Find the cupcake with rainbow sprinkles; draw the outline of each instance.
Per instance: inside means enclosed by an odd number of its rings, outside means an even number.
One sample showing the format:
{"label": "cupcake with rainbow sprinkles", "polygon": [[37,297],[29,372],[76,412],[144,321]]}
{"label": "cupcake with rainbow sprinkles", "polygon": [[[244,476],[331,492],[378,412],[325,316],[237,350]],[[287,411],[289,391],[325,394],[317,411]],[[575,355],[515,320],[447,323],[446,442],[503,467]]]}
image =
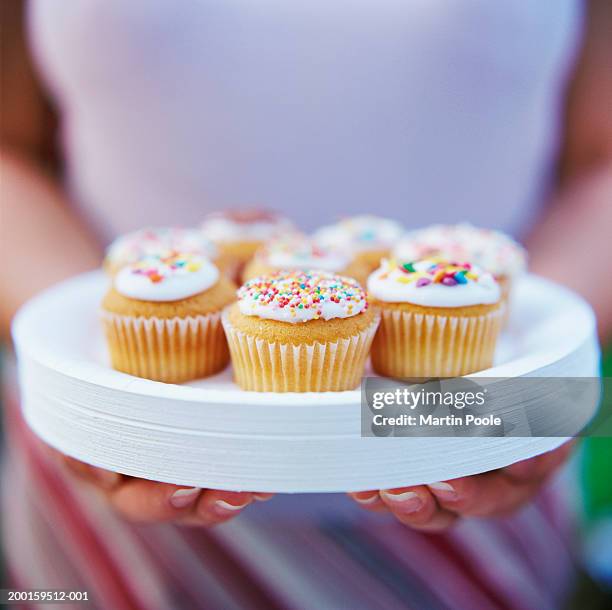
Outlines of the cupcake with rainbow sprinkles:
{"label": "cupcake with rainbow sprinkles", "polygon": [[173,251],[168,253],[147,256],[122,268],[113,278],[113,284],[102,301],[102,316],[107,343],[113,368],[135,376],[171,383],[179,383],[211,375],[225,368],[229,361],[227,344],[221,323],[221,310],[234,300],[235,285],[221,273],[213,263],[200,255]]}
{"label": "cupcake with rainbow sprinkles", "polygon": [[371,305],[381,311],[381,322],[372,346],[372,364],[375,372],[384,376],[407,379],[461,376],[492,367],[496,343],[501,327],[504,308],[499,285],[491,274],[469,263],[451,262],[439,259],[425,259],[417,262],[399,263],[394,260],[384,260],[381,266],[368,278],[368,295]]}
{"label": "cupcake with rainbow sprinkles", "polygon": [[238,302],[224,311],[223,322],[228,341],[236,382],[243,390],[280,392],[337,391],[353,389],[359,385],[374,334],[379,322],[379,315],[369,307],[364,290],[354,279],[323,272],[282,271],[247,281],[238,291]]}
{"label": "cupcake with rainbow sprinkles", "polygon": [[462,223],[455,225],[446,225],[438,224],[406,233],[393,249],[393,256],[399,260],[417,260],[427,257],[439,257],[449,260],[468,261],[491,273],[499,284],[502,294],[502,298],[507,304],[506,313],[509,312],[511,295],[514,282],[527,269],[527,252],[521,245],[503,232],[491,229],[476,227],[468,223]]}
{"label": "cupcake with rainbow sprinkles", "polygon": [[289,219],[273,211],[258,207],[236,208],[210,213],[203,220],[200,227],[204,235],[218,247],[223,257],[229,261],[230,275],[234,280],[239,278],[245,265],[250,261],[257,249],[264,245],[269,240],[295,232],[295,227]]}
{"label": "cupcake with rainbow sprinkles", "polygon": [[357,261],[365,265],[369,273],[378,267],[382,258],[388,256],[391,249],[403,233],[403,226],[394,220],[371,215],[357,215],[341,219],[338,223],[319,228],[313,235],[314,241],[324,247],[340,247],[353,252]]}
{"label": "cupcake with rainbow sprinkles", "polygon": [[334,246],[321,246],[306,235],[296,234],[272,240],[259,249],[253,258],[244,269],[242,276],[243,281],[247,281],[255,277],[268,274],[282,270],[296,270],[300,271],[315,269],[350,277],[364,283],[369,273],[367,267],[356,261],[354,256],[347,250]]}
{"label": "cupcake with rainbow sprinkles", "polygon": [[202,232],[196,229],[177,227],[147,227],[117,237],[108,247],[105,254],[104,269],[112,276],[125,266],[135,263],[144,257],[153,256],[167,252],[176,251],[203,256],[212,260],[218,266],[222,267],[219,251],[212,241],[205,237]]}

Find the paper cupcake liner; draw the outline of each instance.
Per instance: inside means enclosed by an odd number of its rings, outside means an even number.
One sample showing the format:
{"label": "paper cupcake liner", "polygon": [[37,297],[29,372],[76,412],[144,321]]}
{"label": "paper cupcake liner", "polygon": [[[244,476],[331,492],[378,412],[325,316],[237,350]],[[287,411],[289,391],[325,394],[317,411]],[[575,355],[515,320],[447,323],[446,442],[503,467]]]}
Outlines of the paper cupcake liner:
{"label": "paper cupcake liner", "polygon": [[102,316],[113,369],[144,378],[171,383],[179,383],[212,375],[224,369],[230,360],[227,344],[221,323],[221,316],[219,312],[194,317],[165,319],[123,316],[103,311]]}
{"label": "paper cupcake liner", "polygon": [[511,298],[513,279],[507,276],[502,276],[504,277],[497,278],[498,283],[500,287],[501,295],[501,302],[505,304],[505,309],[502,318],[502,328],[507,327],[509,319],[511,302]]}
{"label": "paper cupcake liner", "polygon": [[315,392],[351,390],[356,388],[360,383],[373,338],[379,323],[378,315],[370,326],[354,336],[324,343],[316,342],[312,344],[297,345],[272,342],[242,332],[233,327],[225,313],[222,319],[229,346],[236,382],[243,390],[269,392]]}
{"label": "paper cupcake liner", "polygon": [[381,313],[381,324],[372,345],[372,364],[376,373],[389,377],[410,379],[461,376],[488,368],[492,366],[496,342],[501,328],[505,308],[503,304],[498,308],[484,315],[469,317],[444,316],[435,314],[421,314],[393,309],[383,309]]}

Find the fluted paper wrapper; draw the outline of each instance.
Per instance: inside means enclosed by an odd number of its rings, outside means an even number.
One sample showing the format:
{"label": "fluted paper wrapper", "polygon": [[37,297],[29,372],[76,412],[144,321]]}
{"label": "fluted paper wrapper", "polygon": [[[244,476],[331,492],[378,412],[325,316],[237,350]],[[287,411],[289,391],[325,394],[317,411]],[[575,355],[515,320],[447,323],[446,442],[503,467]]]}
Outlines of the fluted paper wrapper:
{"label": "fluted paper wrapper", "polygon": [[502,328],[507,327],[509,321],[513,280],[510,276],[504,276],[497,279],[498,283],[500,287],[501,295],[501,300],[505,307],[504,312],[502,316]]}
{"label": "fluted paper wrapper", "polygon": [[298,345],[270,342],[235,329],[225,314],[222,318],[230,350],[236,383],[244,390],[250,391],[291,392],[316,392],[353,390],[360,384],[369,352],[379,321],[377,316],[371,325],[359,333],[351,337],[328,342]]}
{"label": "fluted paper wrapper", "polygon": [[170,383],[179,383],[212,375],[224,369],[229,361],[229,353],[221,322],[221,313],[215,313],[191,317],[166,319],[123,316],[103,312],[102,317],[113,368],[120,371],[143,378]]}
{"label": "fluted paper wrapper", "polygon": [[422,314],[394,309],[382,309],[380,326],[372,345],[372,364],[376,373],[389,377],[411,379],[460,376],[486,369],[492,366],[496,342],[501,328],[505,308],[503,303],[500,307],[486,314],[471,317],[465,316],[461,317],[445,316],[434,314]]}

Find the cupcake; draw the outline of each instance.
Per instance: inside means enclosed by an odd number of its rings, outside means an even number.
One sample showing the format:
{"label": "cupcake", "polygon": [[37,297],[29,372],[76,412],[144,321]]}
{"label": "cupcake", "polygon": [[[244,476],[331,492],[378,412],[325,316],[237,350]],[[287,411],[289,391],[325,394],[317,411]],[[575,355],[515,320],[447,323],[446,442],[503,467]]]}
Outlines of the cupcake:
{"label": "cupcake", "polygon": [[244,266],[253,256],[256,250],[269,240],[294,232],[296,227],[286,218],[268,210],[256,208],[250,209],[235,209],[210,214],[202,221],[201,228],[204,235],[217,245],[223,255],[232,261],[232,270],[235,280],[239,278]]}
{"label": "cupcake", "polygon": [[178,251],[184,253],[200,255],[212,260],[219,268],[223,267],[219,251],[212,241],[205,237],[200,230],[175,227],[152,228],[148,227],[121,236],[114,240],[107,249],[103,266],[110,275],[114,275],[123,267],[139,261],[144,257],[151,255],[155,256],[164,251]]}
{"label": "cupcake", "polygon": [[372,306],[381,311],[381,322],[372,347],[372,366],[376,373],[390,377],[408,379],[461,376],[488,368],[492,365],[496,342],[501,326],[504,307],[499,286],[492,275],[469,263],[452,263],[435,259],[426,259],[399,265],[395,260],[384,260],[381,266],[368,278],[368,297]]}
{"label": "cupcake", "polygon": [[178,383],[211,375],[220,371],[228,364],[229,354],[221,322],[221,310],[235,299],[235,285],[229,280],[207,259],[196,254],[172,252],[168,254],[148,256],[119,270],[113,279],[113,284],[102,301],[102,317],[112,365],[117,370],[137,376],[159,381]]}
{"label": "cupcake", "polygon": [[351,254],[336,247],[323,247],[318,245],[306,235],[295,234],[272,240],[258,250],[253,258],[246,266],[242,275],[242,280],[247,281],[255,277],[272,273],[281,270],[294,270],[303,271],[315,269],[333,273],[353,278],[363,284],[367,280],[368,272],[364,265],[356,262]]}
{"label": "cupcake", "polygon": [[[525,249],[506,234],[494,230],[478,228],[466,223],[455,225],[435,225],[408,233],[396,244],[392,255],[399,260],[417,260],[427,257],[439,257],[449,260],[469,261],[493,274],[500,286],[503,299],[508,305],[511,293],[513,281],[521,274],[525,272],[527,258]],[[509,307],[505,310],[508,314]]]}
{"label": "cupcake", "polygon": [[360,382],[373,337],[379,322],[379,316],[368,307],[365,293],[356,280],[324,272],[282,271],[248,281],[238,290],[238,302],[224,311],[223,324],[228,340],[236,382],[244,390],[281,392],[338,391],[354,389]]}
{"label": "cupcake", "polygon": [[367,215],[344,218],[337,223],[319,228],[313,235],[316,242],[324,247],[339,247],[354,252],[357,261],[364,264],[368,270],[368,274],[379,266],[381,259],[388,256],[396,241],[401,237],[403,230],[402,226],[394,220]]}

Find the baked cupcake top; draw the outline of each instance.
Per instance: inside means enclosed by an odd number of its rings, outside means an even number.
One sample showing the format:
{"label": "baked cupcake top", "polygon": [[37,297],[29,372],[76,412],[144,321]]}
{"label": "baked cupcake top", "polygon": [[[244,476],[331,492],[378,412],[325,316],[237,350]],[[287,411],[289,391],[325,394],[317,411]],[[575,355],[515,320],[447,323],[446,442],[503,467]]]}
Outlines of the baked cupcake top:
{"label": "baked cupcake top", "polygon": [[335,272],[345,269],[350,261],[350,255],[338,248],[320,246],[314,240],[304,235],[294,234],[270,241],[259,250],[256,255],[257,259],[263,263],[277,269],[298,269],[302,270],[319,269],[324,271]]}
{"label": "baked cupcake top", "polygon": [[216,266],[207,259],[197,254],[173,251],[167,253],[145,256],[138,261],[122,268],[114,278],[114,287],[117,292],[126,297],[144,301],[167,302],[176,301],[190,297],[205,291],[214,285],[219,280],[219,272]]}
{"label": "baked cupcake top", "polygon": [[396,244],[392,255],[400,260],[418,260],[426,257],[437,256],[450,260],[470,261],[497,276],[513,276],[525,270],[526,266],[526,250],[509,236],[499,231],[475,227],[467,222],[456,225],[435,225],[408,233]]}
{"label": "baked cupcake top", "polygon": [[120,236],[111,243],[106,252],[106,263],[113,268],[117,269],[138,261],[145,256],[158,254],[167,251],[175,250],[187,253],[195,253],[214,259],[217,255],[216,246],[198,230],[176,227],[169,227],[153,228],[149,227]]}
{"label": "baked cupcake top", "polygon": [[397,222],[393,220],[369,215],[360,215],[343,219],[334,224],[321,227],[314,233],[313,237],[317,243],[327,247],[344,247],[359,250],[365,250],[387,248],[391,247],[401,236],[404,228]]}
{"label": "baked cupcake top", "polygon": [[245,283],[238,291],[238,306],[242,314],[291,323],[305,322],[320,319],[349,318],[367,310],[367,302],[365,293],[358,282],[349,278],[324,272],[280,271],[267,276],[255,278]]}
{"label": "baked cupcake top", "polygon": [[399,303],[410,303],[423,306],[440,307],[458,307],[497,303],[500,298],[500,287],[491,274],[469,263],[450,262],[434,258],[400,264],[395,260],[383,260],[380,268],[373,272],[368,279],[368,293],[382,302]]}
{"label": "baked cupcake top", "polygon": [[257,208],[244,208],[211,213],[205,217],[201,225],[202,232],[211,240],[215,242],[260,241],[265,241],[295,230],[293,223],[287,218],[269,210]]}

